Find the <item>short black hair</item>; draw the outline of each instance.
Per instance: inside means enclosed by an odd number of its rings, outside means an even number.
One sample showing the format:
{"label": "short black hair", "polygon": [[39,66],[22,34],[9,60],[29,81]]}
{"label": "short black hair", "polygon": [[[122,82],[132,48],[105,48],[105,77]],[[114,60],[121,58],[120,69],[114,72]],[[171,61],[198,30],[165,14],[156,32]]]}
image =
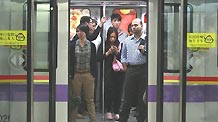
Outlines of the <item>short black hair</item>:
{"label": "short black hair", "polygon": [[122,18],[120,14],[112,14],[111,17],[111,21],[115,19],[118,19],[120,22],[122,19]]}
{"label": "short black hair", "polygon": [[83,23],[88,22],[86,23],[92,22],[92,18],[89,16],[82,16],[80,20],[80,23]]}
{"label": "short black hair", "polygon": [[97,26],[97,20],[93,19],[92,18],[92,22],[96,24]]}
{"label": "short black hair", "polygon": [[77,30],[78,32],[78,30],[82,31],[86,33],[86,37],[89,32],[89,29],[88,25],[84,23],[80,23],[77,27],[76,31]]}

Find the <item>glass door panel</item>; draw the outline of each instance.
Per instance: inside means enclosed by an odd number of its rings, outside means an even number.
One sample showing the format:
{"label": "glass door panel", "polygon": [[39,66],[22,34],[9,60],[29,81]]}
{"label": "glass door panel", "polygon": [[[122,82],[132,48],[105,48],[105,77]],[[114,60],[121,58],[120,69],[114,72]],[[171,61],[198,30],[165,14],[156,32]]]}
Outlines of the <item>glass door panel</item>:
{"label": "glass door panel", "polygon": [[0,48],[0,104],[0,121],[5,122],[26,122],[27,114],[26,109],[27,111],[27,92],[26,94],[27,88],[27,73],[25,69],[26,65],[26,55],[23,51],[23,49],[26,49],[27,43],[27,33],[26,29],[23,29],[23,13],[25,4],[25,0],[0,0],[0,13],[1,17],[0,22],[0,43],[1,41]]}
{"label": "glass door panel", "polygon": [[187,61],[188,64],[191,65],[192,69],[191,71],[187,73],[187,110],[186,117],[187,122],[195,122],[193,121],[202,122],[214,122],[218,121],[217,115],[218,113],[217,109],[218,101],[218,97],[217,93],[218,85],[217,86],[218,80],[218,60],[217,44],[218,22],[218,2],[215,0],[208,0],[206,1],[202,0],[198,1],[192,0],[188,0],[188,4],[192,5],[193,9],[193,32],[188,31],[187,38],[187,46],[189,55],[190,55]]}
{"label": "glass door panel", "polygon": [[[218,98],[217,92],[218,84],[217,86],[218,78],[218,72],[217,68],[218,64],[217,40],[218,26],[218,2],[214,0],[203,1],[188,0],[187,9],[187,42],[187,53],[186,80],[187,84],[186,91],[186,122],[217,122],[217,110]],[[177,3],[172,3],[172,1],[165,1],[164,27],[165,31],[164,36],[164,57],[165,65],[164,78],[164,122],[179,122],[179,109],[181,109],[179,106],[179,90],[179,72],[181,60],[180,62],[179,58],[180,52],[179,50],[181,46],[179,40],[181,40],[180,13],[180,1],[177,1]],[[172,116],[166,117],[169,113],[170,112]]]}
{"label": "glass door panel", "polygon": [[[166,0],[164,4],[164,96],[163,117],[163,121],[166,122],[179,122],[180,109],[180,85],[179,81],[180,73],[180,55],[181,49],[180,51],[181,44],[180,39],[181,41],[181,14],[180,16],[181,9],[181,5],[180,1],[175,2],[169,1],[171,0]],[[187,9],[187,23],[188,27],[187,28],[188,32],[192,32],[193,30],[193,12],[192,5],[188,4]],[[187,62],[186,71],[187,73],[192,71],[192,66],[188,63]],[[187,58],[189,61],[189,57],[192,57],[190,53],[187,54]],[[173,116],[167,117],[165,117],[170,113]]]}
{"label": "glass door panel", "polygon": [[34,6],[35,6],[34,16],[35,18],[35,28],[34,35],[35,33],[34,40],[34,62],[34,79],[35,77],[34,84],[34,111],[34,121],[39,122],[48,122],[49,120],[49,70],[49,40],[50,17],[50,5],[49,1],[47,2],[35,2]]}

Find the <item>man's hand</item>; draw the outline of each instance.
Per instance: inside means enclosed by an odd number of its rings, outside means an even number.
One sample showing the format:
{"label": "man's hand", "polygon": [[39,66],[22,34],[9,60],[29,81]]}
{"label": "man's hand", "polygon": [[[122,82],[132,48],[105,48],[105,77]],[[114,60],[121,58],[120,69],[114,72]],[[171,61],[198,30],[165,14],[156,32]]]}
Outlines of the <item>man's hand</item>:
{"label": "man's hand", "polygon": [[139,45],[138,49],[139,49],[141,53],[144,53],[145,51],[145,46],[143,45]]}
{"label": "man's hand", "polygon": [[102,27],[103,25],[107,20],[107,18],[106,17],[102,17],[100,22],[99,27]]}

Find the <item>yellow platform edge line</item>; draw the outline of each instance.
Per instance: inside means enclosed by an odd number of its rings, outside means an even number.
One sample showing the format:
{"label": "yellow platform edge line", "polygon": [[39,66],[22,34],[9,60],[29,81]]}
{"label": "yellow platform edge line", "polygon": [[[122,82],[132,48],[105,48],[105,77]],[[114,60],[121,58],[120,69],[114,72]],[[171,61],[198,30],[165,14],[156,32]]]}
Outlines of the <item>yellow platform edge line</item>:
{"label": "yellow platform edge line", "polygon": [[[218,84],[218,81],[187,81],[187,84]],[[164,83],[179,83],[179,80],[164,80]]]}
{"label": "yellow platform edge line", "polygon": [[[0,80],[0,83],[25,83],[27,81],[25,80]],[[48,83],[50,81],[48,80],[34,80],[34,83]]]}

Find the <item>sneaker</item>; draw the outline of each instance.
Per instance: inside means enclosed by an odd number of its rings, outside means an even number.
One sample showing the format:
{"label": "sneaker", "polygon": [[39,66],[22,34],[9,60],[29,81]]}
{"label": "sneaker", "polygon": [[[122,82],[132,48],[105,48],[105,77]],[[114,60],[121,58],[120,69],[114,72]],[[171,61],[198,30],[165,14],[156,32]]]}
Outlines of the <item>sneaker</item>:
{"label": "sneaker", "polygon": [[119,114],[115,114],[114,117],[115,121],[118,121],[119,119]]}
{"label": "sneaker", "polygon": [[113,113],[107,112],[106,115],[106,119],[108,120],[112,120],[113,119],[112,114]]}

